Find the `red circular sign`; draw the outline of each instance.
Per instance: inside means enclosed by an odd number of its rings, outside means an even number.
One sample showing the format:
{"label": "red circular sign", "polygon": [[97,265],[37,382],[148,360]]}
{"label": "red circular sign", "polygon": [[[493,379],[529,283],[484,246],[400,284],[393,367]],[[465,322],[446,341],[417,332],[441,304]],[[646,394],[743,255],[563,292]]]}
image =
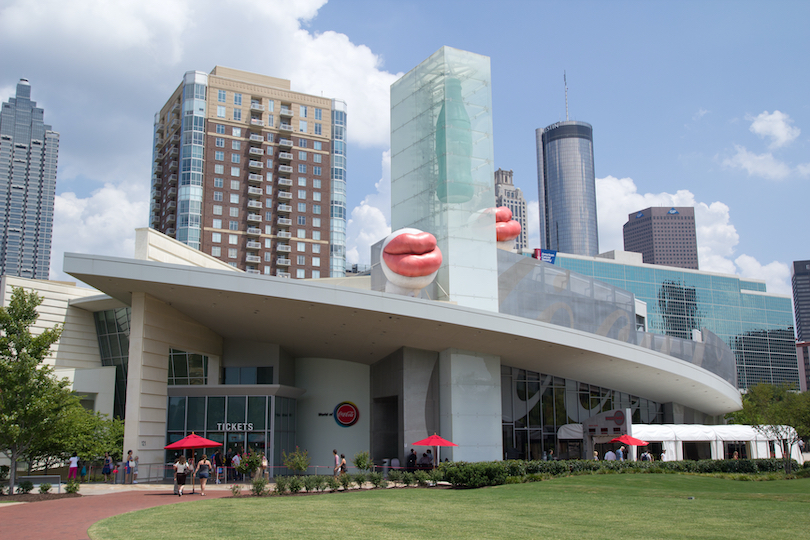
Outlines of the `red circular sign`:
{"label": "red circular sign", "polygon": [[338,425],[342,427],[349,427],[355,425],[359,419],[359,410],[356,405],[345,400],[337,405],[334,410],[334,418]]}

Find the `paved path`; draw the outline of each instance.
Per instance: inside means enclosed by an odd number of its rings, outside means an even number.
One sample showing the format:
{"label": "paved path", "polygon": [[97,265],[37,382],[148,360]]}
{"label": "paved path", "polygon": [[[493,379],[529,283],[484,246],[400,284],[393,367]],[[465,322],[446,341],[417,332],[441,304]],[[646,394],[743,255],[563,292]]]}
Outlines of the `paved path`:
{"label": "paved path", "polygon": [[200,496],[198,485],[195,494],[191,494],[190,484],[186,486],[186,495],[179,497],[173,494],[173,485],[82,485],[80,492],[82,497],[61,499],[32,503],[16,504],[4,503],[0,504],[0,538],[5,539],[69,540],[88,539],[87,529],[93,524],[105,518],[124,513],[169,504],[186,504],[202,500],[231,496],[231,491],[225,485],[208,487],[205,497]]}

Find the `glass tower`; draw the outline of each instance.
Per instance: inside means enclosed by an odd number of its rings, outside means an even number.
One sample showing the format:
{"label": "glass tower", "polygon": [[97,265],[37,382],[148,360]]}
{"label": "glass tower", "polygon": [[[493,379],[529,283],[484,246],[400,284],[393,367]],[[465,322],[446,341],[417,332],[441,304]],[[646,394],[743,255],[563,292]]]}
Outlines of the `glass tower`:
{"label": "glass tower", "polygon": [[346,255],[346,118],[346,103],[340,100],[332,99],[332,162],[331,166],[330,241],[330,277],[345,277]]}
{"label": "glass tower", "polygon": [[447,47],[443,47],[391,86],[391,167],[392,229],[411,227],[433,233],[444,258],[437,277],[439,299],[454,301],[461,305],[498,311],[496,238],[492,208],[495,204],[494,185],[490,61],[488,57]]}
{"label": "glass tower", "polygon": [[31,100],[31,88],[27,79],[21,79],[16,88],[16,97],[3,104],[0,119],[0,208],[2,212],[2,237],[0,241],[0,273],[36,279],[48,279],[50,262],[55,188],[59,140],[59,134],[44,123],[44,111]]}
{"label": "glass tower", "polygon": [[592,126],[584,122],[572,121],[562,121],[536,131],[538,171],[540,228],[541,248],[579,255],[592,256],[599,254],[598,237]]}

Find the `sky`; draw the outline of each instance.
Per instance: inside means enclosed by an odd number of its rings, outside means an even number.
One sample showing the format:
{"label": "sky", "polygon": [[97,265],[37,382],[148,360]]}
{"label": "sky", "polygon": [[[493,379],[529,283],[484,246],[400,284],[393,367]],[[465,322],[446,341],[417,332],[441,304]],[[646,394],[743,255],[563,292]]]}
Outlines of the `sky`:
{"label": "sky", "polygon": [[34,100],[45,109],[45,121],[61,134],[50,278],[71,280],[61,269],[64,252],[133,257],[135,228],[148,226],[153,118],[188,70],[210,71],[215,64],[290,79],[293,90],[346,100],[348,108],[348,263],[368,264],[369,246],[390,232],[390,159],[389,88],[393,82],[445,45],[491,57],[495,168],[510,169],[529,204],[529,247],[540,247],[535,130],[566,118],[563,72],[567,76],[569,117],[593,125],[600,252],[622,249],[622,227],[629,214],[649,206],[695,206],[700,269],[765,280],[769,292],[790,294],[790,263],[810,257],[808,206],[810,198],[809,2],[685,1],[501,1],[496,5],[484,1],[296,0],[159,0],[0,0],[0,101],[13,97],[18,79],[29,78]]}

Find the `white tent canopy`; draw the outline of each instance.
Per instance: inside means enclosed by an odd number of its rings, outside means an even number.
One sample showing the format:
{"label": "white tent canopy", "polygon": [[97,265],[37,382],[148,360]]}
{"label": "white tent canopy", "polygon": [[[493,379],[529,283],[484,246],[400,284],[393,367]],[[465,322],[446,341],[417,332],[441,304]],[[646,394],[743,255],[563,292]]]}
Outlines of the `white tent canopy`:
{"label": "white tent canopy", "polygon": [[[747,444],[749,458],[765,458],[770,457],[769,441],[773,440],[751,426],[745,425],[700,425],[678,424],[632,424],[630,435],[644,441],[661,443],[668,456],[668,460],[683,460],[683,442],[710,442],[713,459],[724,459],[724,442],[738,442]],[[583,439],[582,424],[566,424],[558,430],[558,439]],[[803,463],[803,458],[797,445],[793,445],[790,456],[799,463]],[[592,438],[595,443],[605,443],[612,439],[615,435],[597,435]],[[782,457],[780,444],[776,443],[774,447],[776,457]],[[788,427],[784,429],[793,430]]]}

